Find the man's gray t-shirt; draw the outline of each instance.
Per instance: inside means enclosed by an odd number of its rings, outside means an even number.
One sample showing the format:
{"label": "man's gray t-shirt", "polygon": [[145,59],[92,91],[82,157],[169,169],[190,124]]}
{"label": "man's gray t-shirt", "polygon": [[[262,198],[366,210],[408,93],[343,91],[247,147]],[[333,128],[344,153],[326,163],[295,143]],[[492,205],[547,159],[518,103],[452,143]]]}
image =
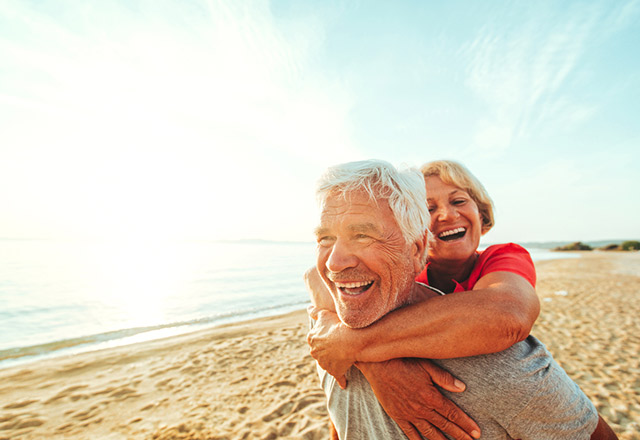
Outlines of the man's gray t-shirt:
{"label": "man's gray t-shirt", "polygon": [[[596,427],[598,420],[596,409],[587,397],[556,362],[543,344],[532,336],[499,353],[462,358],[439,360],[432,360],[466,384],[466,390],[461,393],[442,392],[477,422],[482,431],[482,440],[574,440],[589,439]],[[385,439],[407,438],[398,426],[383,410],[367,381],[357,368],[353,367],[347,372],[348,385],[346,390],[341,390],[334,378],[318,367],[322,385],[328,400],[330,416],[342,440]]]}

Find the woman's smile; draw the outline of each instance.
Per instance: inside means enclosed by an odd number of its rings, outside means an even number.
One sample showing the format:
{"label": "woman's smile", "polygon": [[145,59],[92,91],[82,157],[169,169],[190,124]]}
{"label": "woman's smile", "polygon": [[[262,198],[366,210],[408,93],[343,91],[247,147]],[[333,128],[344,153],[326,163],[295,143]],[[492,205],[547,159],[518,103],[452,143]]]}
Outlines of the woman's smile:
{"label": "woman's smile", "polygon": [[465,237],[466,231],[467,231],[465,227],[459,227],[452,229],[446,230],[438,234],[437,236],[440,240],[447,241],[451,241]]}

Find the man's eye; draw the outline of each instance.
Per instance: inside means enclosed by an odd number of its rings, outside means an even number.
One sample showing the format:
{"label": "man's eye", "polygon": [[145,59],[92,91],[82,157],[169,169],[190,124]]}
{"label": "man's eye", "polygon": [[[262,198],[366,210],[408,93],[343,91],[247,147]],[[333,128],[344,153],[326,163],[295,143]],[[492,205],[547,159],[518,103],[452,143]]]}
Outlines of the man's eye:
{"label": "man's eye", "polygon": [[330,246],[333,242],[333,238],[331,237],[326,236],[324,237],[319,237],[317,240],[318,245],[324,247]]}

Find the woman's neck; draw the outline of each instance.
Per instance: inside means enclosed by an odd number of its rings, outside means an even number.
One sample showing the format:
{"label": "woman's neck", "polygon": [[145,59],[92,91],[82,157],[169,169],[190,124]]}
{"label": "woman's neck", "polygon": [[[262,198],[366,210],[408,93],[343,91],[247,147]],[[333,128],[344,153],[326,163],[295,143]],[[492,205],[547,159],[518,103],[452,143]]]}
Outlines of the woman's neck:
{"label": "woman's neck", "polygon": [[461,283],[468,279],[479,255],[475,252],[470,258],[464,261],[433,261],[429,264],[427,273],[428,277],[429,285],[439,289],[446,293],[452,293],[456,286],[456,282]]}

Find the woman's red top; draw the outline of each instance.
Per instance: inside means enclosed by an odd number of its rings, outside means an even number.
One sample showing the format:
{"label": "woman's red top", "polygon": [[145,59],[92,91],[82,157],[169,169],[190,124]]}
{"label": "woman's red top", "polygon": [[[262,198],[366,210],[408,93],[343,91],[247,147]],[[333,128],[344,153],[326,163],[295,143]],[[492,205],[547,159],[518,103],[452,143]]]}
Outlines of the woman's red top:
{"label": "woman's red top", "polygon": [[[485,250],[477,252],[479,256],[473,269],[468,279],[460,283],[454,280],[456,286],[453,292],[467,291],[472,290],[478,280],[488,273],[500,271],[505,271],[514,273],[523,277],[535,288],[536,278],[535,268],[529,252],[523,247],[513,243],[508,243],[489,246]],[[416,281],[421,282],[428,285],[427,271],[429,266],[429,261],[422,272],[416,277]]]}

